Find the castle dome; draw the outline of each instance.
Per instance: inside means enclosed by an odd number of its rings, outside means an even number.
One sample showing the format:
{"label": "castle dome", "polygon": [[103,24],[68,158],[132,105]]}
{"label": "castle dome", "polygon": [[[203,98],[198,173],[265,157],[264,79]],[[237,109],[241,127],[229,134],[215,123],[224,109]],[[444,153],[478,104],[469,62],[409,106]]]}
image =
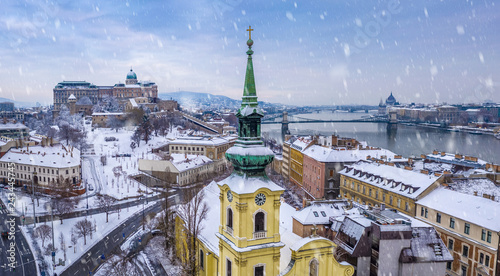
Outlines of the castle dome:
{"label": "castle dome", "polygon": [[131,68],[130,71],[127,75],[126,79],[137,79],[137,77],[135,73]]}

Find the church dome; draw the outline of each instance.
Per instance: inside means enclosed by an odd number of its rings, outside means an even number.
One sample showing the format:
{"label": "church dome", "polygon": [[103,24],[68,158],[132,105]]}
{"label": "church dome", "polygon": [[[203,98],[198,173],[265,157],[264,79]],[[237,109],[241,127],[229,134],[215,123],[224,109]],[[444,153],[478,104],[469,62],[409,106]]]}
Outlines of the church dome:
{"label": "church dome", "polygon": [[392,91],[390,95],[387,99],[386,102],[387,105],[394,105],[396,103],[396,99],[395,98],[392,94]]}
{"label": "church dome", "polygon": [[127,75],[127,78],[125,79],[137,79],[137,77],[135,73],[131,68],[130,71]]}

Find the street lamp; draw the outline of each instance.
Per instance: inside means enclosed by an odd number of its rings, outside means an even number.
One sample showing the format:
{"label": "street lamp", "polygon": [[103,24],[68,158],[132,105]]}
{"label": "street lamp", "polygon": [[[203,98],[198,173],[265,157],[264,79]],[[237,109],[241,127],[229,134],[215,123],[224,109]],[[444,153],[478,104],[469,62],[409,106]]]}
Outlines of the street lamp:
{"label": "street lamp", "polygon": [[[33,209],[33,213],[34,227],[36,227],[36,220],[35,209],[34,192],[34,185],[35,179],[37,174],[36,171],[33,173],[32,182],[32,197]],[[35,168],[34,168],[35,170],[37,169]]]}
{"label": "street lamp", "polygon": [[87,201],[86,206],[87,212],[88,214],[88,182],[89,181],[85,180],[86,188],[86,203]]}
{"label": "street lamp", "polygon": [[143,198],[143,217],[142,221],[143,225],[143,232],[145,229],[145,216],[144,212],[146,211],[144,211],[145,203]]}

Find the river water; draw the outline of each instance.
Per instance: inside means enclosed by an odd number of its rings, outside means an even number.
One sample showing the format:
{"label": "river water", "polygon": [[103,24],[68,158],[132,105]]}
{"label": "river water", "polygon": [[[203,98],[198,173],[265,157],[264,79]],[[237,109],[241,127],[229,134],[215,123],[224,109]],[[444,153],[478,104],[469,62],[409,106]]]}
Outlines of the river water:
{"label": "river water", "polygon": [[[435,150],[474,156],[489,162],[500,164],[500,140],[491,135],[475,135],[463,132],[452,132],[442,129],[438,129],[415,126],[409,126],[398,124],[396,128],[388,128],[387,123],[304,123],[298,124],[290,123],[289,127],[291,134],[306,135],[311,135],[315,134],[326,135],[336,134],[343,137],[353,137],[360,141],[366,141],[368,145],[385,148],[402,155],[408,157],[412,155],[419,156],[422,154],[428,154]],[[371,113],[365,113],[329,112],[298,114],[292,116],[304,118],[326,120],[331,119],[339,119],[343,120],[356,119],[373,114]],[[264,124],[262,127],[263,136],[271,137],[281,141],[281,124]]]}

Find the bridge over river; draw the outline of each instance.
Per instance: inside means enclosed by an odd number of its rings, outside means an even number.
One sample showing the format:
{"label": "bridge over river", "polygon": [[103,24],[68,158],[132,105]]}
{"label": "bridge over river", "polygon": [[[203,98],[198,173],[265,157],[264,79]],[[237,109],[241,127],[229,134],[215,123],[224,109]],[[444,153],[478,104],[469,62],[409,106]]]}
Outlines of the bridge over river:
{"label": "bridge over river", "polygon": [[305,118],[292,115],[287,115],[288,119],[283,120],[283,116],[279,121],[277,117],[261,120],[261,124],[281,124],[286,123],[290,124],[307,123],[367,123],[371,122],[376,123],[387,123],[390,121],[386,118],[376,117],[371,117],[355,119],[325,119],[327,120]]}

